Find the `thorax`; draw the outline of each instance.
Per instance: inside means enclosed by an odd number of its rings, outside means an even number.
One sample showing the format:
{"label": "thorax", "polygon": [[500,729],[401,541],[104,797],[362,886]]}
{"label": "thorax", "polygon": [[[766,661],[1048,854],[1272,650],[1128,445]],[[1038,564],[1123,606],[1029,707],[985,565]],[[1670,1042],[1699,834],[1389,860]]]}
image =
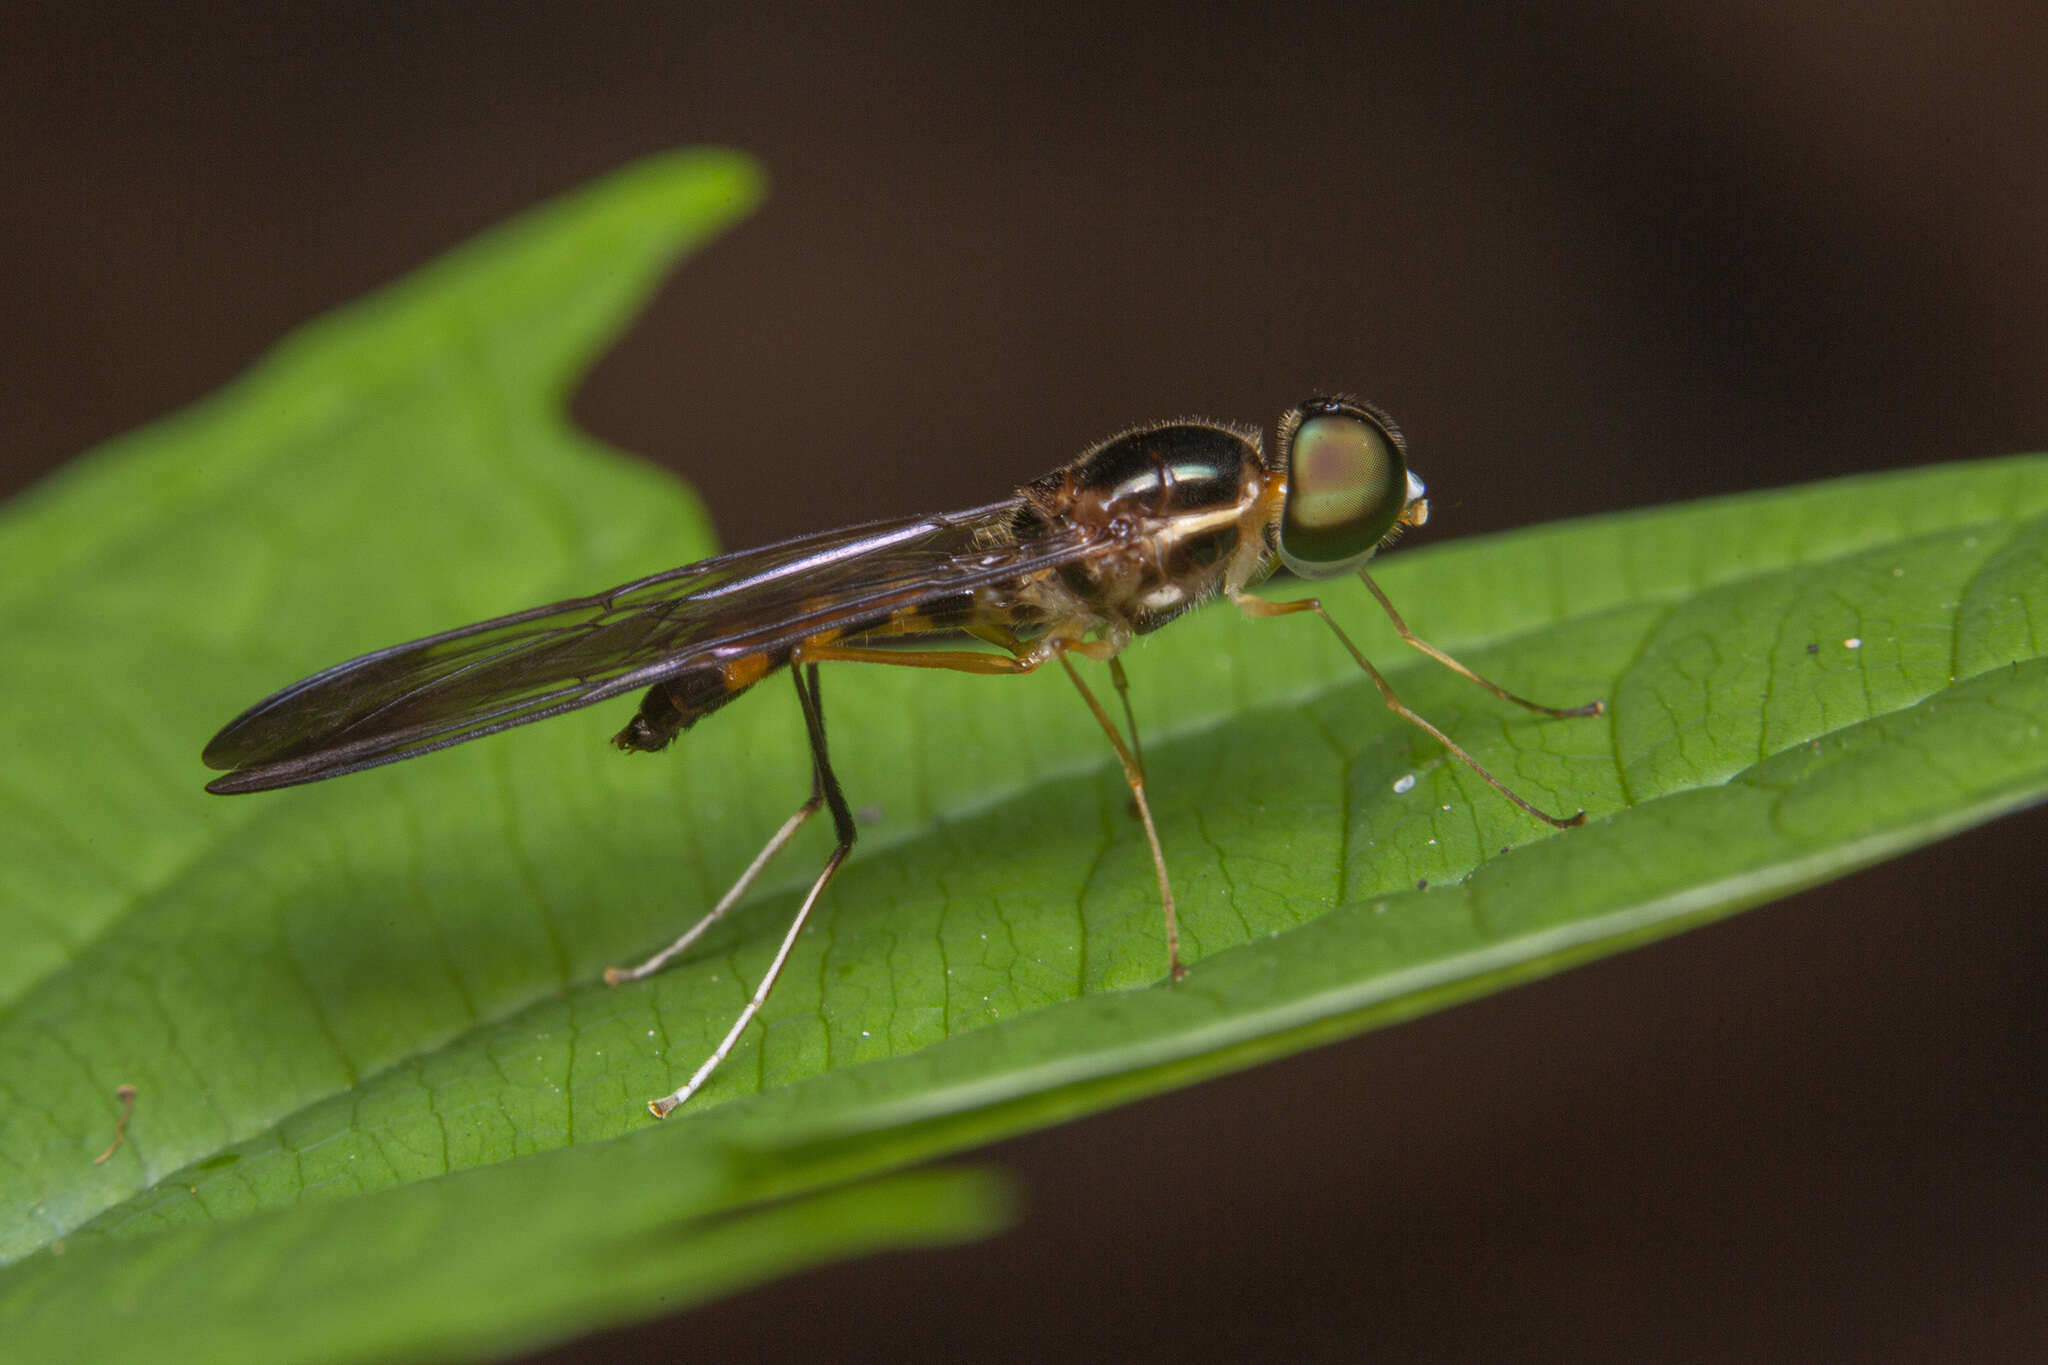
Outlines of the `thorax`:
{"label": "thorax", "polygon": [[1068,565],[1035,587],[1036,605],[1048,615],[1118,634],[1151,631],[1231,587],[1243,587],[1269,574],[1276,559],[1271,537],[1282,491],[1281,478],[1265,466],[1257,430],[1197,419],[1149,425],[1116,436],[1021,490],[1026,502],[1019,521],[1074,525],[1105,533],[1111,546]]}

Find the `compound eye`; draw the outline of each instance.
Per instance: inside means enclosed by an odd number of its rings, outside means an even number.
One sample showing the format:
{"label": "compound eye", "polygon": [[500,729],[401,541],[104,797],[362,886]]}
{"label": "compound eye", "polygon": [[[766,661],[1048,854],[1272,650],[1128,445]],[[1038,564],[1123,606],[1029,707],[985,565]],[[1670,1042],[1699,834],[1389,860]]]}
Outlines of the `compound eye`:
{"label": "compound eye", "polygon": [[1279,533],[1279,554],[1287,568],[1304,577],[1325,577],[1345,572],[1366,560],[1395,526],[1419,484],[1411,488],[1401,437],[1389,419],[1347,400],[1315,400],[1289,414],[1280,431],[1289,479]]}

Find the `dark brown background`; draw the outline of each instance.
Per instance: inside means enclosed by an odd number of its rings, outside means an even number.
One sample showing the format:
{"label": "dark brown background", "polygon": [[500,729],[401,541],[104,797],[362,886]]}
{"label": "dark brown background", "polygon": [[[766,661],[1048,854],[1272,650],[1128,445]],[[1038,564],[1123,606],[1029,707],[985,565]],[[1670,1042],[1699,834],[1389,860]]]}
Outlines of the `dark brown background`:
{"label": "dark brown background", "polygon": [[[1053,10],[1028,15],[580,6],[551,12],[307,5],[138,19],[111,8],[10,16],[0,74],[5,96],[3,492],[224,382],[281,333],[521,208],[654,149],[717,140],[761,154],[776,180],[768,208],[681,274],[577,400],[586,424],[694,480],[735,544],[916,506],[977,503],[1132,419],[1195,411],[1261,421],[1316,386],[1358,388],[1400,415],[1432,487],[1436,537],[1767,484],[2048,446],[2048,27],[2035,3],[1555,5],[1509,20],[1497,6],[1410,2],[1252,14]],[[1473,1006],[995,1150],[1028,1190],[1023,1227],[981,1247],[834,1267],[557,1356],[1012,1358],[1704,1357],[2021,1358],[2048,1346],[2048,1106],[2042,1086],[2044,952],[2038,812],[1728,924]],[[769,425],[792,410],[827,412],[839,443],[767,490],[749,473]]]}

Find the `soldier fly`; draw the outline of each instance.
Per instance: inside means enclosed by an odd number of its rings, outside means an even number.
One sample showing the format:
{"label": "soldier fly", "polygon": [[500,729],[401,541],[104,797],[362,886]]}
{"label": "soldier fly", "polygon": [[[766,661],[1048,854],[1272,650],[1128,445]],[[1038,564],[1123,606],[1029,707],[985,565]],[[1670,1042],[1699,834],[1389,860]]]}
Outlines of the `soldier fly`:
{"label": "soldier fly", "polygon": [[[1284,414],[1270,455],[1257,428],[1197,418],[1140,425],[1109,438],[1004,500],[958,512],[875,522],[703,560],[597,594],[509,615],[377,651],[323,670],[258,703],[228,724],[203,750],[215,793],[245,793],[311,782],[417,756],[643,689],[637,713],[611,742],[623,751],[652,752],[778,670],[788,668],[809,741],[811,792],[720,900],[686,933],[638,966],[604,973],[612,985],[645,977],[691,946],[734,906],[761,872],[820,808],[829,810],[838,842],[804,898],[760,984],[717,1048],[681,1088],[649,1105],[662,1118],[698,1091],[762,1008],[818,899],[854,846],[856,825],[829,757],[818,666],[836,661],[1019,675],[1056,662],[1071,679],[1114,751],[1149,846],[1164,916],[1168,976],[1183,977],[1175,902],[1152,813],[1120,653],[1134,639],[1219,596],[1256,619],[1312,612],[1337,636],[1395,714],[1420,728],[1530,816],[1562,828],[1585,820],[1543,813],[1504,785],[1444,733],[1407,707],[1315,598],[1270,602],[1247,591],[1282,566],[1309,580],[1356,571],[1405,642],[1512,704],[1551,717],[1599,715],[1602,702],[1558,709],[1515,696],[1416,636],[1363,567],[1397,532],[1427,519],[1424,484],[1407,468],[1405,439],[1389,416],[1354,398],[1315,397]],[[1072,662],[1075,655],[1106,662],[1123,703],[1128,742]]]}

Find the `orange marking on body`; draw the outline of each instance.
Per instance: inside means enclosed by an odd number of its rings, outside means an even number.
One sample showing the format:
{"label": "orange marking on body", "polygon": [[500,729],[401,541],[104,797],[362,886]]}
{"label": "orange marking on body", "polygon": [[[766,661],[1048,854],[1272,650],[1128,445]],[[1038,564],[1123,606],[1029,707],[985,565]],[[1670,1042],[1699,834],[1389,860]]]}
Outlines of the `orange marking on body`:
{"label": "orange marking on body", "polygon": [[767,675],[771,668],[770,658],[764,652],[739,656],[729,660],[722,665],[722,679],[727,692],[739,692],[751,686]]}

